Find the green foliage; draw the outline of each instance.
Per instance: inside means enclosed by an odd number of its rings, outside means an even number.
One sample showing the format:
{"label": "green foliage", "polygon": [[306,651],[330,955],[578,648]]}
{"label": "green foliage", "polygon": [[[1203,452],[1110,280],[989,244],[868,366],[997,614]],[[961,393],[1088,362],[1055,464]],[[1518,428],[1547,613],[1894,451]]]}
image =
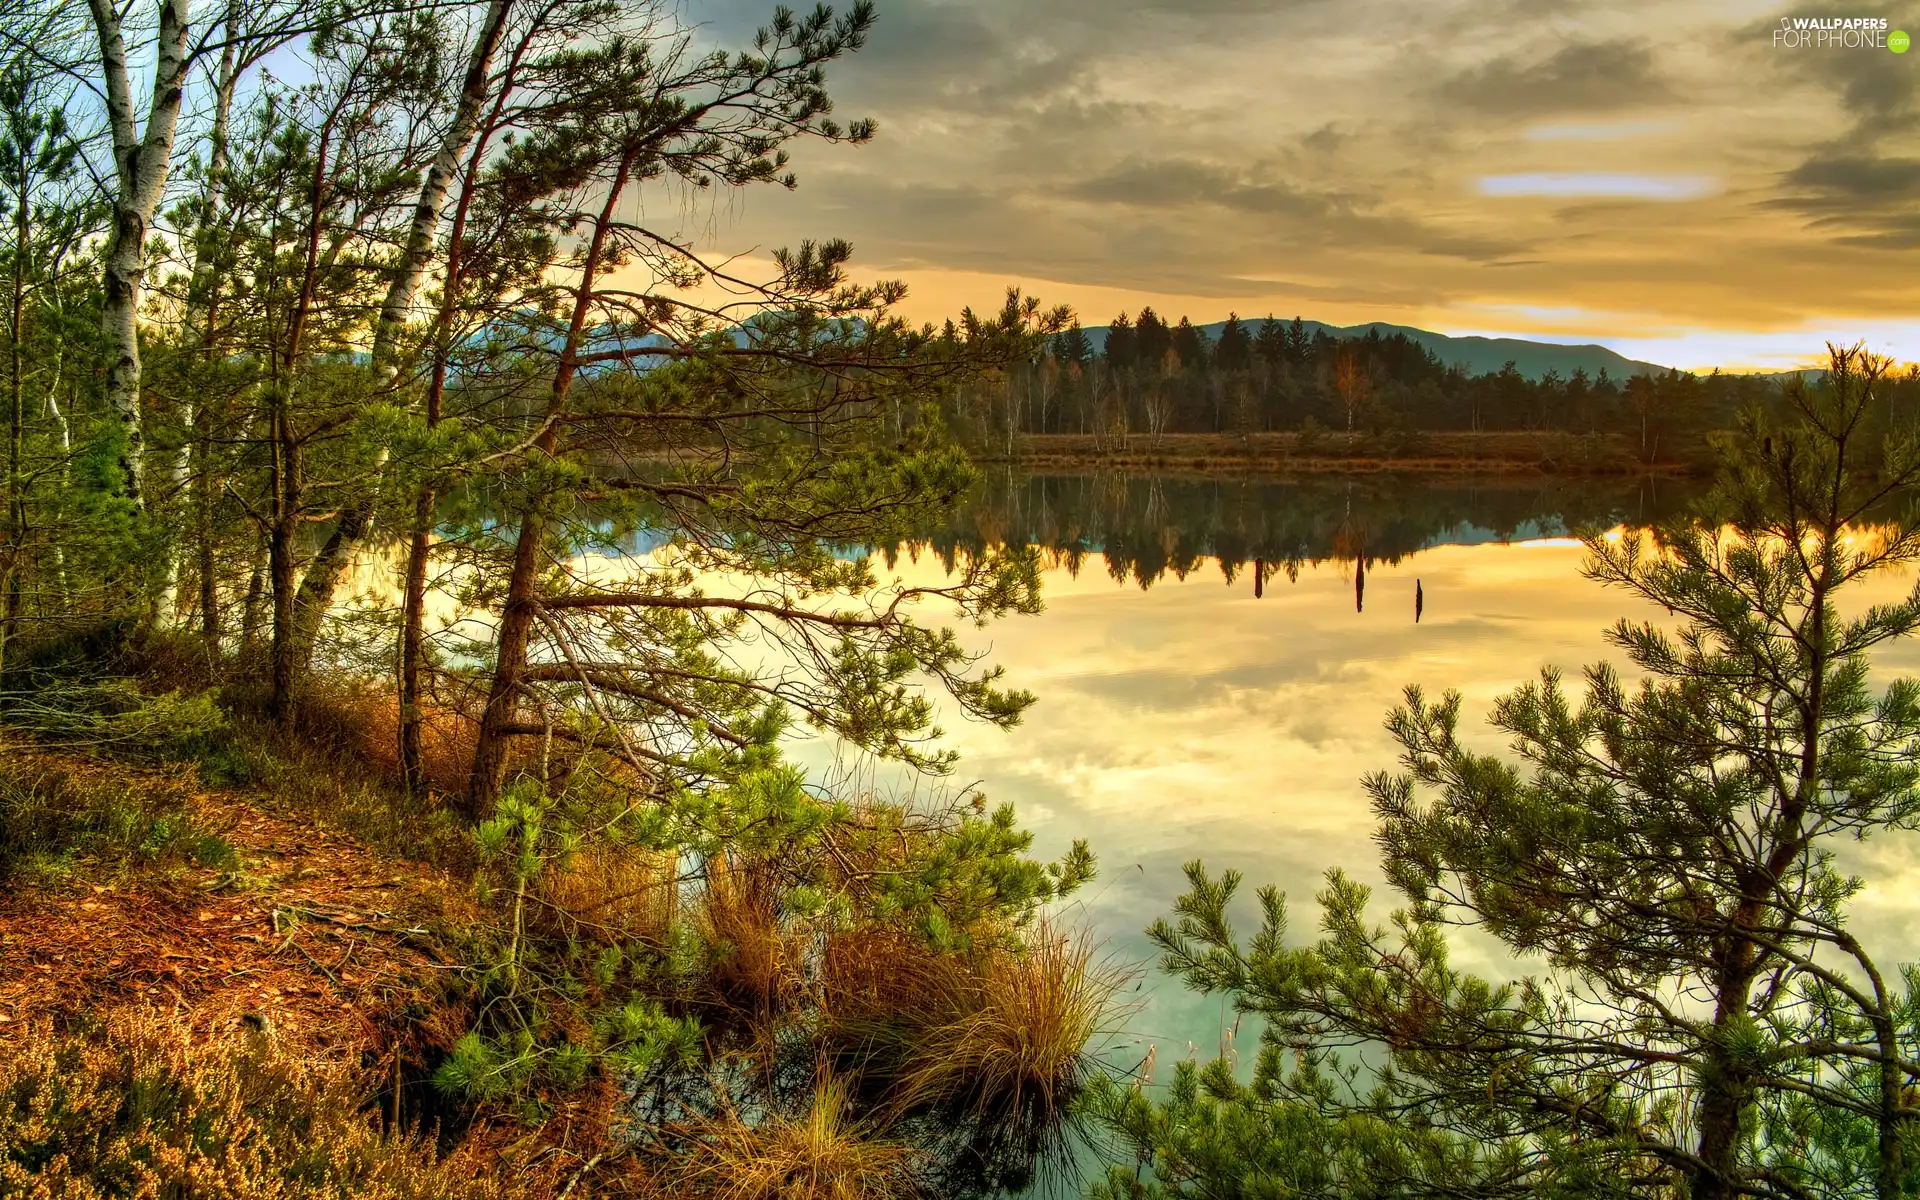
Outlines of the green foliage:
{"label": "green foliage", "polygon": [[220,836],[195,826],[189,810],[190,791],[177,781],[155,780],[130,787],[124,781],[22,766],[0,773],[0,876],[28,882],[52,883],[85,862],[116,868],[193,864],[224,869],[237,867],[236,851]]}
{"label": "green foliage", "polygon": [[471,971],[486,1015],[457,1044],[433,1077],[437,1087],[477,1104],[532,1099],[540,1090],[577,1090],[596,1070],[617,1078],[639,1077],[657,1066],[685,1069],[694,1065],[703,1041],[699,1021],[673,1016],[635,985],[651,982],[644,973],[629,970],[620,946],[606,946],[590,957],[575,942],[539,937],[529,926],[529,901],[538,904],[541,881],[564,868],[580,846],[582,809],[550,796],[524,777],[502,798],[495,816],[472,831],[482,869],[476,884],[482,899],[502,914],[501,941],[479,946],[483,959]]}
{"label": "green foliage", "polygon": [[[866,41],[872,5],[776,12],[746,47],[723,52],[660,6],[565,0],[546,6],[456,6],[419,12],[325,4],[306,39],[298,80],[259,71],[301,21],[216,29],[198,7],[187,15],[198,62],[179,148],[155,142],[142,159],[175,183],[155,213],[116,193],[111,231],[75,217],[7,229],[15,272],[10,465],[0,593],[6,721],[43,739],[151,760],[194,759],[205,781],[244,786],[391,849],[470,874],[482,919],[448,934],[472,1019],[435,1078],[449,1095],[533,1120],[565,1094],[637,1083],[803,1123],[787,1055],[825,1025],[802,943],[874,931],[934,955],[1011,956],[1034,934],[1040,909],[1093,875],[1086,847],[1042,864],[1008,808],[887,805],[826,795],[780,754],[800,724],[931,774],[953,768],[934,717],[943,696],[965,717],[1010,728],[1032,702],[948,627],[1039,611],[1039,559],[1022,548],[984,555],[938,584],[889,578],[863,548],[904,538],[963,504],[979,475],[939,414],[944,400],[1033,358],[1069,315],[1016,292],[938,332],[897,316],[902,284],[854,280],[850,244],[829,239],[776,250],[766,278],[745,280],[637,218],[640,188],[791,186],[793,141],[863,142],[873,123],[833,117],[826,70]],[[232,851],[171,811],[63,819],[38,800],[20,806],[23,847],[232,865]],[[99,94],[0,90],[12,131],[57,131]],[[346,594],[378,531],[404,548],[404,594]],[[98,255],[139,224],[167,231],[134,266]],[[1049,1055],[1078,1065],[1083,1021],[1065,1021]],[[742,291],[717,310],[702,301],[707,284]],[[819,1119],[864,1131],[834,1100]],[[139,312],[137,348],[114,319]]]}
{"label": "green foliage", "polygon": [[[1288,946],[1283,898],[1263,889],[1260,928],[1243,944],[1227,918],[1238,877],[1189,866],[1191,890],[1152,932],[1170,972],[1261,1019],[1262,1052],[1252,1085],[1242,1089],[1217,1065],[1160,1105],[1107,1088],[1095,1109],[1172,1194],[1212,1194],[1242,1176],[1235,1157],[1268,1136],[1286,1163],[1311,1154],[1340,1168],[1277,1194],[1478,1195],[1911,1196],[1916,1051],[1913,990],[1892,988],[1846,912],[1863,881],[1838,872],[1833,842],[1913,828],[1920,806],[1920,686],[1900,679],[1870,690],[1871,652],[1920,628],[1920,587],[1891,602],[1845,608],[1835,597],[1874,572],[1920,560],[1920,528],[1905,507],[1920,475],[1920,445],[1904,433],[1876,444],[1866,431],[1884,364],[1838,349],[1823,387],[1790,386],[1790,421],[1752,412],[1722,447],[1727,469],[1695,518],[1645,535],[1589,536],[1588,575],[1674,612],[1678,627],[1622,620],[1607,636],[1640,676],[1631,684],[1610,664],[1588,667],[1578,700],[1551,670],[1496,703],[1491,724],[1512,738],[1508,757],[1481,753],[1462,741],[1458,694],[1430,702],[1416,687],[1386,725],[1402,749],[1402,770],[1368,776],[1387,877],[1404,902],[1384,926],[1368,917],[1369,892],[1335,870],[1320,897],[1320,941]],[[1468,925],[1545,967],[1539,975],[1497,985],[1450,966],[1447,930]]]}
{"label": "green foliage", "polygon": [[[1303,455],[1323,452],[1328,428],[1368,432],[1369,438],[1342,449],[1382,457],[1420,455],[1420,432],[1535,432],[1552,467],[1577,471],[1626,471],[1679,464],[1706,474],[1714,464],[1709,435],[1730,425],[1746,404],[1777,404],[1778,384],[1762,376],[1638,368],[1628,379],[1576,369],[1566,378],[1553,369],[1522,371],[1513,363],[1479,373],[1444,359],[1412,334],[1374,330],[1353,334],[1266,319],[1253,337],[1236,316],[1221,326],[1217,345],[1184,317],[1172,324],[1148,307],[1135,317],[1122,314],[1108,327],[1104,353],[1095,357],[1085,333],[1077,328],[1051,339],[1046,354],[1012,366],[986,387],[957,391],[942,407],[949,422],[967,444],[1000,456],[1013,455],[1015,434],[1101,435],[1105,426],[1174,433],[1246,436],[1261,431],[1299,430]],[[1875,437],[1914,421],[1920,371],[1886,381],[1884,410],[1868,417]]]}
{"label": "green foliage", "polygon": [[145,694],[135,681],[122,679],[97,682],[57,682],[15,699],[0,714],[5,723],[59,744],[109,748],[127,757],[162,762],[190,761],[223,751],[232,735],[229,720],[212,695]]}

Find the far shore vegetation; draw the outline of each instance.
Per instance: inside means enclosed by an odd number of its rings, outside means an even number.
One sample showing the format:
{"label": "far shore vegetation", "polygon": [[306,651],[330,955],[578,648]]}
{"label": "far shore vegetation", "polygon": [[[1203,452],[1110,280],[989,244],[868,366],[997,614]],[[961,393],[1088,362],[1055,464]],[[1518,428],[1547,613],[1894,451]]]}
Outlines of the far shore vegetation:
{"label": "far shore vegetation", "polygon": [[[1184,317],[1172,323],[1149,309],[1115,317],[1100,348],[1076,325],[1050,338],[1044,353],[986,382],[957,391],[945,406],[950,426],[977,455],[1041,471],[1088,467],[1222,473],[1396,470],[1578,474],[1713,474],[1710,434],[1731,427],[1742,407],[1776,402],[1789,375],[1664,372],[1613,378],[1605,371],[1524,375],[1510,361],[1501,370],[1477,374],[1443,362],[1435,353],[1400,333],[1337,337],[1299,321],[1230,319],[1216,339]],[[1910,367],[1881,381],[1873,421],[1878,432],[1920,420],[1920,368]]]}
{"label": "far shore vegetation", "polygon": [[1626,434],[1518,431],[1432,432],[1404,430],[1357,433],[1331,432],[1310,422],[1301,430],[1238,434],[1186,432],[1102,437],[1085,434],[1027,434],[1016,436],[1011,447],[982,448],[976,456],[980,462],[1012,464],[1027,472],[1120,471],[1170,476],[1193,475],[1280,478],[1309,475],[1354,475],[1383,472],[1415,473],[1437,477],[1488,476],[1705,476],[1712,472],[1704,444],[1688,450],[1687,457],[1638,460]]}

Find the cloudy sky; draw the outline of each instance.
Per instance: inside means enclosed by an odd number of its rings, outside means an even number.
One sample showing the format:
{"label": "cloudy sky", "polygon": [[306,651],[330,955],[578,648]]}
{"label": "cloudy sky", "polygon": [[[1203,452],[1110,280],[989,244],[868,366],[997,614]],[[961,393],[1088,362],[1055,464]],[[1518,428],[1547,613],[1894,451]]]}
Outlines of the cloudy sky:
{"label": "cloudy sky", "polygon": [[[1782,16],[1875,16],[1920,33],[1920,0],[1869,0],[1862,10],[1745,0],[1421,0],[880,0],[876,35],[832,76],[840,115],[877,117],[881,133],[866,147],[804,147],[799,191],[742,196],[721,212],[715,242],[738,251],[826,235],[850,237],[866,270],[911,284],[911,315],[935,320],[1017,283],[1098,323],[1145,303],[1202,321],[1272,312],[1346,324],[1381,319],[1442,330],[1603,341],[1637,357],[1685,366],[1789,364],[1839,336],[1920,360],[1920,52],[1776,47],[1772,34]],[[687,4],[716,40],[735,38],[769,11],[756,0]]]}

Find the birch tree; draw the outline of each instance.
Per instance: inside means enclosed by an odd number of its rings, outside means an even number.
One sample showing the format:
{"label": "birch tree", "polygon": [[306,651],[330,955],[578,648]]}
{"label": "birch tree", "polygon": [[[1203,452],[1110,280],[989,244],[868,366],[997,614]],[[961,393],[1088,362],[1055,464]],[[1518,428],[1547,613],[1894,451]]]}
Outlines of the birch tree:
{"label": "birch tree", "polygon": [[[513,0],[490,0],[474,39],[456,104],[438,149],[425,172],[401,252],[375,322],[370,357],[377,391],[392,391],[401,371],[399,344],[414,297],[432,262],[447,196],[464,153],[474,137],[491,90],[504,82],[493,79],[493,59],[505,34]],[[328,539],[307,568],[296,605],[299,626],[297,656],[311,658],[313,640],[352,557],[372,529],[376,495],[371,488],[343,508]]]}
{"label": "birch tree", "polygon": [[191,61],[188,52],[189,0],[156,0],[155,64],[144,117],[137,107],[122,12],[109,0],[88,0],[96,35],[114,169],[111,230],[104,261],[102,324],[107,354],[106,399],[121,438],[119,462],[127,498],[137,506],[144,504],[144,431],[140,399],[141,365],[138,332],[138,314],[146,266],[145,244],[167,181]]}

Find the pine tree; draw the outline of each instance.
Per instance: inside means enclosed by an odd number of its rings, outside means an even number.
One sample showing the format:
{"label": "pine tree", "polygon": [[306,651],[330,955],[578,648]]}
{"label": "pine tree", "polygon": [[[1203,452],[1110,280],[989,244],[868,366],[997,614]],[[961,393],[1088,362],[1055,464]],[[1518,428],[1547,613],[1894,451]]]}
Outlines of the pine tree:
{"label": "pine tree", "polygon": [[[1297,316],[1288,327],[1286,335],[1286,356],[1289,363],[1296,366],[1304,365],[1310,360],[1315,337],[1309,335],[1301,318]],[[1324,334],[1324,330],[1316,330],[1314,334]]]}
{"label": "pine tree", "polygon": [[1090,342],[1076,318],[1067,329],[1053,338],[1050,345],[1051,355],[1062,364],[1073,364],[1084,369],[1093,356]]}
{"label": "pine tree", "polygon": [[1108,365],[1116,372],[1125,371],[1134,365],[1137,357],[1134,332],[1131,320],[1127,313],[1121,312],[1112,321],[1108,330],[1103,353]]}
{"label": "pine tree", "polygon": [[1236,314],[1230,313],[1214,352],[1214,361],[1219,370],[1232,372],[1245,371],[1251,366],[1254,345]]}
{"label": "pine tree", "polygon": [[1262,321],[1255,343],[1257,353],[1270,369],[1278,370],[1287,360],[1288,343],[1285,325],[1277,321],[1270,315]]}
{"label": "pine tree", "polygon": [[1160,370],[1167,352],[1172,346],[1172,331],[1155,311],[1149,306],[1142,309],[1134,325],[1133,341],[1134,361],[1142,371],[1155,372]]}
{"label": "pine tree", "polygon": [[[1165,1104],[1110,1085],[1093,1107],[1153,1171],[1151,1185],[1116,1171],[1105,1195],[1220,1195],[1287,1182],[1300,1195],[1468,1196],[1909,1197],[1920,1182],[1914,1132],[1920,1117],[1920,975],[1890,978],[1848,919],[1862,882],[1837,870],[1837,846],[1909,828],[1920,818],[1920,681],[1902,678],[1870,691],[1871,653],[1920,629],[1920,591],[1868,608],[1842,600],[1870,573],[1920,563],[1919,440],[1904,434],[1875,447],[1862,436],[1887,364],[1837,349],[1824,385],[1789,384],[1784,422],[1751,409],[1720,447],[1725,470],[1694,518],[1645,535],[1587,536],[1589,577],[1677,614],[1677,629],[1623,619],[1607,636],[1645,678],[1631,685],[1610,665],[1589,666],[1578,698],[1552,669],[1496,704],[1492,724],[1510,737],[1515,761],[1462,744],[1458,693],[1431,702],[1415,687],[1387,724],[1403,751],[1403,769],[1367,777],[1387,878],[1404,903],[1385,927],[1368,918],[1369,891],[1336,870],[1321,895],[1321,941],[1289,946],[1283,897],[1263,888],[1260,930],[1243,944],[1227,919],[1238,876],[1189,865],[1192,889],[1152,932],[1169,970],[1263,1021],[1262,1047],[1252,1084],[1241,1086],[1223,1066],[1184,1071]],[[1451,965],[1447,929],[1470,926],[1543,967],[1540,975],[1497,985]]]}
{"label": "pine tree", "polygon": [[1194,372],[1204,372],[1211,364],[1210,344],[1206,334],[1193,325],[1188,317],[1183,316],[1170,335],[1170,346],[1178,356],[1185,369]]}
{"label": "pine tree", "polygon": [[[70,435],[54,446],[34,436],[40,410],[57,416],[59,400],[48,391],[44,405],[32,403],[32,392],[46,385],[29,377],[44,374],[31,359],[48,350],[43,312],[48,294],[57,292],[62,262],[87,239],[97,208],[78,198],[74,184],[82,149],[50,91],[21,58],[0,69],[0,217],[12,233],[6,256],[7,302],[5,309],[6,377],[4,472],[6,511],[0,546],[0,673],[4,673],[7,649],[20,631],[32,563],[30,545],[42,516],[37,476],[64,468],[63,454],[70,449]],[[48,598],[56,608],[62,601],[57,585]]]}

